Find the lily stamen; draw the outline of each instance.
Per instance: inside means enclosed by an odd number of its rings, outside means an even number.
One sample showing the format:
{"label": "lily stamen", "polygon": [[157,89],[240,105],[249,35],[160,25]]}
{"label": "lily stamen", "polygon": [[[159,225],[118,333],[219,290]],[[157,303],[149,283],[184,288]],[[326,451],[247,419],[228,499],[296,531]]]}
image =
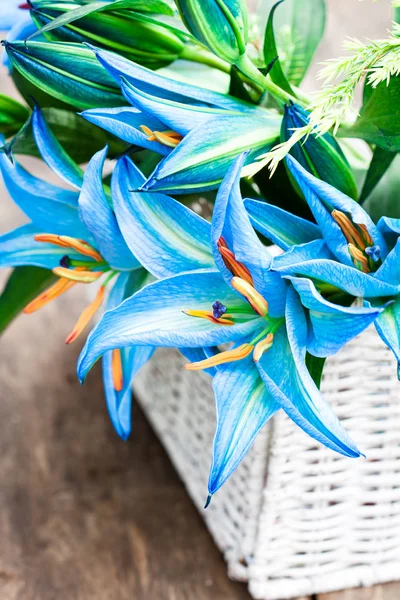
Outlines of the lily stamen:
{"label": "lily stamen", "polygon": [[60,247],[72,249],[85,256],[91,257],[97,262],[104,262],[103,257],[89,244],[83,240],[82,240],[68,236],[61,236],[53,234],[39,234],[34,236],[35,241],[42,242],[46,242]]}
{"label": "lily stamen", "polygon": [[154,131],[145,125],[141,125],[140,128],[147,137],[147,141],[158,141],[163,144],[173,148],[177,146],[183,140],[183,136],[173,130],[159,131]]}
{"label": "lily stamen", "polygon": [[369,273],[370,271],[368,263],[368,259],[366,255],[360,250],[353,245],[354,244],[349,243],[348,248],[350,254],[352,258],[354,265],[360,270],[365,273]]}
{"label": "lily stamen", "polygon": [[121,351],[118,349],[114,349],[112,352],[112,370],[113,384],[115,391],[120,392],[123,388],[123,372]]}
{"label": "lily stamen", "polygon": [[57,267],[53,269],[53,273],[58,276],[75,282],[88,284],[93,282],[97,280],[103,275],[104,275],[104,271],[96,271],[96,272],[84,270],[78,270],[80,269],[73,270],[63,267]]}
{"label": "lily stamen", "polygon": [[231,273],[235,276],[237,276],[243,279],[252,285],[253,285],[253,280],[251,275],[249,271],[245,265],[236,260],[234,253],[229,249],[223,237],[220,237],[218,241],[218,249],[223,259],[226,266]]}
{"label": "lily stamen", "polygon": [[255,347],[251,344],[246,343],[241,345],[234,349],[222,352],[212,357],[206,359],[202,361],[191,363],[185,365],[185,369],[194,371],[201,370],[228,363],[233,362],[239,361],[245,358],[250,355],[254,348]]}
{"label": "lily stamen", "polygon": [[26,314],[31,314],[35,312],[56,298],[60,296],[66,292],[74,286],[78,282],[67,280],[62,278],[38,296],[25,307],[23,311]]}
{"label": "lily stamen", "polygon": [[99,290],[94,301],[83,311],[71,333],[69,335],[66,340],[66,344],[69,344],[76,340],[86,327],[90,321],[99,309],[104,300],[106,288],[105,285],[102,285]]}
{"label": "lily stamen", "polygon": [[254,287],[245,280],[239,277],[234,276],[231,282],[232,287],[242,295],[249,303],[257,314],[264,317],[268,314],[268,303]]}
{"label": "lily stamen", "polygon": [[226,314],[222,317],[214,317],[213,313],[209,311],[203,310],[184,310],[183,312],[187,315],[192,317],[203,318],[208,320],[216,324],[223,325],[234,325],[234,321],[232,319],[232,315]]}
{"label": "lily stamen", "polygon": [[269,350],[273,345],[274,336],[272,333],[268,334],[266,338],[258,342],[255,347],[253,355],[253,360],[258,363],[265,351]]}
{"label": "lily stamen", "polygon": [[344,213],[340,211],[335,209],[331,214],[333,218],[339,226],[346,239],[348,243],[353,245],[363,251],[367,245],[363,239],[360,232],[357,229],[355,225]]}

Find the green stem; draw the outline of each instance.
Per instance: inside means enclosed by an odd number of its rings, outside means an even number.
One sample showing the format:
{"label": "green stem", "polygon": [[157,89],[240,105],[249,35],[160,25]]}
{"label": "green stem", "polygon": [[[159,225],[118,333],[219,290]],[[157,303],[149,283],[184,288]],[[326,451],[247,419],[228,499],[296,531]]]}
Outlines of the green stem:
{"label": "green stem", "polygon": [[285,321],[285,318],[281,318],[274,320],[274,322],[263,330],[263,331],[250,342],[251,345],[256,345],[257,343],[258,342],[269,334],[275,334]]}
{"label": "green stem", "polygon": [[247,54],[243,54],[236,64],[236,67],[256,83],[264,90],[270,93],[278,100],[285,105],[291,101],[305,106],[306,104],[303,99],[294,96],[285,91],[273,82],[269,76],[265,77],[257,68],[250,59]]}
{"label": "green stem", "polygon": [[231,70],[231,66],[226,62],[207,50],[201,46],[186,44],[181,54],[180,53],[180,58],[186,60],[206,65],[219,70],[225,73],[229,74]]}

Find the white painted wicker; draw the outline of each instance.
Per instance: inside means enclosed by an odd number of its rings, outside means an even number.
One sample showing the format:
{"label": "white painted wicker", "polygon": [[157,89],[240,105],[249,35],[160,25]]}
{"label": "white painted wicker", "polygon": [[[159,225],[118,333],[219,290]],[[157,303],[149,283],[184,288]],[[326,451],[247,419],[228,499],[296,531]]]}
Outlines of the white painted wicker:
{"label": "white painted wicker", "polygon": [[215,540],[225,556],[231,578],[248,581],[250,593],[257,599],[277,600],[400,579],[400,384],[396,378],[396,368],[390,351],[383,346],[374,329],[370,329],[327,362],[322,388],[323,393],[368,459],[354,460],[342,457],[313,442],[281,412],[262,431],[249,454],[235,473],[213,500],[209,509],[203,511],[211,454],[215,416],[211,380],[204,374],[183,372],[184,359],[174,350],[159,350],[136,380],[135,389],[141,403],[164,444]]}

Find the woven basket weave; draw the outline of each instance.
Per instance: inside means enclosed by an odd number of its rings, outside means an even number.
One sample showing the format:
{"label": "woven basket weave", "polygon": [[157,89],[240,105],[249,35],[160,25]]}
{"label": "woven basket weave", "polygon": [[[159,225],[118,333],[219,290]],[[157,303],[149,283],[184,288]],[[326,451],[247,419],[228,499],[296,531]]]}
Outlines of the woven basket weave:
{"label": "woven basket weave", "polygon": [[159,435],[228,564],[230,577],[248,582],[250,592],[256,599],[277,600],[400,579],[400,385],[396,378],[396,367],[391,354],[371,328],[327,362],[321,390],[368,459],[355,460],[342,457],[314,442],[288,419],[281,410],[262,431],[249,454],[231,478],[217,494],[206,512],[202,508],[205,500],[215,422],[214,400],[209,377],[203,374],[183,372],[184,359],[174,350],[159,350],[153,359],[141,372],[135,383],[136,394]]}

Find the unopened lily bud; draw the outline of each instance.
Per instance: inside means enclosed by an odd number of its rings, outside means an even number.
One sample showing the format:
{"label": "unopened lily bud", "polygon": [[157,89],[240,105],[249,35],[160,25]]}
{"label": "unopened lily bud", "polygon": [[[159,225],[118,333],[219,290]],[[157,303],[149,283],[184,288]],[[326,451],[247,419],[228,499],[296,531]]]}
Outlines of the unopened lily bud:
{"label": "unopened lily bud", "polygon": [[248,18],[246,0],[176,0],[182,19],[189,30],[196,38],[222,59],[234,65],[246,51],[246,46],[248,39]]}
{"label": "unopened lily bud", "polygon": [[[330,133],[319,136],[311,135],[292,146],[291,153],[301,165],[315,176],[333,186],[352,198],[357,198],[357,186],[351,169],[344,154],[339,145]],[[293,134],[294,130],[309,125],[309,113],[301,107],[293,103],[285,108],[285,113],[282,121],[281,134],[281,142],[287,142]]]}

